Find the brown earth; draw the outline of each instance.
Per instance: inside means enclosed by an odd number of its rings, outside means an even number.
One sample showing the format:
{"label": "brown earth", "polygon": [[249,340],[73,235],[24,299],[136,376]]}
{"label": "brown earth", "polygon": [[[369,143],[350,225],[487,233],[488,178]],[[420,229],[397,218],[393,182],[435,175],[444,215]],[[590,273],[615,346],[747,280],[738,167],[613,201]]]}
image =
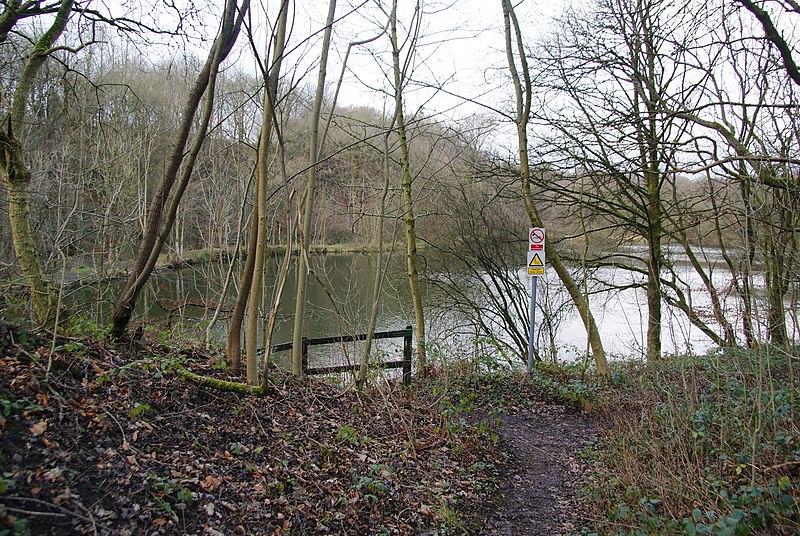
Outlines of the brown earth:
{"label": "brown earth", "polygon": [[597,432],[596,424],[587,415],[555,405],[542,405],[502,417],[502,444],[510,455],[506,466],[510,469],[502,487],[503,505],[490,519],[481,534],[487,536],[550,536],[575,534],[580,528],[579,506],[575,497],[581,474],[581,464],[577,457],[579,451],[594,439]]}
{"label": "brown earth", "polygon": [[230,372],[218,370],[219,357],[198,351],[152,345],[124,347],[80,339],[59,338],[51,355],[51,341],[0,322],[0,533],[21,534],[155,535],[160,534],[428,534],[543,535],[566,534],[577,526],[573,500],[577,449],[595,432],[591,420],[557,406],[536,402],[501,416],[500,442],[470,426],[455,426],[438,405],[393,385],[361,394],[319,380],[300,384],[276,373],[274,393],[264,398],[217,391],[180,380],[179,363],[199,374],[231,379]]}

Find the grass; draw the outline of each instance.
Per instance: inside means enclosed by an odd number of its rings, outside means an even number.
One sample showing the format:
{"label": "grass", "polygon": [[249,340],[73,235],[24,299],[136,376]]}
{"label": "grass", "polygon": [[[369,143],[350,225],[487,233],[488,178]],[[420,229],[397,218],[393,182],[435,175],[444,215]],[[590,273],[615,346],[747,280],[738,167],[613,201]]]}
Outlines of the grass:
{"label": "grass", "polygon": [[458,400],[461,406],[481,408],[494,408],[523,407],[548,402],[583,409],[601,405],[598,386],[591,381],[584,381],[569,375],[559,368],[550,366],[535,367],[530,378],[523,372],[496,371],[451,377],[448,395],[451,400]]}
{"label": "grass", "polygon": [[611,427],[604,439],[584,456],[590,467],[581,497],[591,514],[592,528],[586,532],[598,534],[651,534],[674,533],[731,535],[800,533],[800,398],[797,381],[798,357],[767,347],[755,350],[733,349],[695,358],[670,358],[652,366],[639,363],[616,364],[614,372],[615,386],[604,393],[608,406],[605,416]]}
{"label": "grass", "polygon": [[524,365],[517,355],[509,353],[507,349],[489,338],[480,340],[480,351],[466,359],[470,349],[449,346],[438,341],[429,341],[428,356],[436,372],[432,377],[426,378],[420,389],[435,397],[441,397],[464,413],[477,408],[521,408],[546,402],[582,409],[596,409],[604,405],[600,387],[592,373],[587,373],[579,363],[554,365],[545,361],[535,361],[531,376],[527,376]]}

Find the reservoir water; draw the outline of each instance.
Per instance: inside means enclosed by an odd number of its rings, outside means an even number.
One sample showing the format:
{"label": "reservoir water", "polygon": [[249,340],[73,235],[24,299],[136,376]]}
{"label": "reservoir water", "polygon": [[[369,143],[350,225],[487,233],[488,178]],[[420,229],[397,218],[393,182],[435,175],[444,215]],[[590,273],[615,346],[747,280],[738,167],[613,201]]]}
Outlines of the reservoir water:
{"label": "reservoir water", "polygon": [[[138,301],[134,321],[146,320],[166,329],[201,338],[218,305],[222,310],[211,334],[220,344],[224,342],[229,312],[236,298],[237,287],[232,282],[223,293],[223,284],[229,265],[225,262],[208,262],[177,269],[163,269],[154,275]],[[307,337],[322,337],[365,332],[372,304],[372,292],[378,255],[367,253],[316,255],[312,263],[305,330]],[[605,268],[593,274],[589,298],[606,350],[611,356],[636,357],[644,355],[647,319],[647,309],[644,289],[635,287],[642,280],[623,269]],[[555,349],[560,360],[580,359],[586,352],[586,337],[582,322],[568,302],[568,296],[552,269],[548,271],[538,284],[537,347],[548,350]],[[444,353],[466,355],[480,350],[477,341],[485,341],[488,334],[481,332],[457,304],[448,303],[448,293],[442,293],[437,274],[428,274],[429,278],[424,286],[430,348]],[[397,255],[388,262],[378,309],[377,330],[396,330],[414,323],[403,256]],[[664,305],[663,326],[663,350],[665,354],[690,352],[703,353],[714,345],[681,311]],[[114,299],[122,281],[70,288],[65,298],[70,307],[102,324],[108,323]],[[678,274],[689,301],[713,327],[717,327],[710,315],[710,299],[700,279],[687,263],[678,264]],[[295,272],[292,267],[287,277],[281,305],[278,310],[273,344],[290,341],[294,314]],[[507,315],[523,332],[529,291],[529,278],[521,271],[508,276],[518,279],[519,295],[503,297],[509,304]],[[357,347],[322,350],[316,358],[325,361],[356,361]],[[740,300],[729,291],[721,295],[728,319],[740,328]],[[272,302],[279,258],[273,256],[267,268],[264,293],[265,303]],[[797,309],[789,305],[799,301],[794,294],[787,299],[789,335],[798,339]],[[715,266],[711,271],[712,278],[719,289],[730,289],[731,272]],[[397,354],[399,343],[384,342],[379,351]],[[499,328],[493,335],[499,339],[512,342]],[[481,313],[489,317],[502,315],[488,307]],[[480,289],[473,289],[473,299],[481,300]],[[756,289],[763,288],[763,282],[758,277],[754,282]],[[612,284],[617,290],[607,290]]]}

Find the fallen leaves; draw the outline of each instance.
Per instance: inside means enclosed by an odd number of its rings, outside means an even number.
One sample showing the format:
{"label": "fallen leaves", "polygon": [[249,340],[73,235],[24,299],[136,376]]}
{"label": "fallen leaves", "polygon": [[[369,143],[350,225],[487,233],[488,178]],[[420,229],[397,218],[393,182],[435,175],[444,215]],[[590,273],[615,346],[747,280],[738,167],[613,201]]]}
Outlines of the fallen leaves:
{"label": "fallen leaves", "polygon": [[38,436],[42,434],[46,431],[48,426],[47,421],[43,420],[29,427],[30,432],[35,436]]}
{"label": "fallen leaves", "polygon": [[72,496],[71,491],[69,487],[66,488],[57,493],[52,496],[52,503],[58,506],[62,504],[68,500]]}
{"label": "fallen leaves", "polygon": [[205,490],[211,492],[215,491],[221,484],[223,480],[221,478],[217,478],[210,475],[204,478],[200,483],[200,486]]}
{"label": "fallen leaves", "polygon": [[[28,519],[32,533],[61,533],[136,534],[152,532],[160,534],[289,534],[436,533],[440,522],[437,513],[445,503],[467,516],[469,504],[460,498],[470,496],[476,505],[492,491],[490,470],[466,471],[462,469],[480,459],[491,468],[490,450],[470,439],[443,430],[440,414],[400,392],[376,396],[341,393],[319,380],[302,385],[285,380],[287,387],[271,399],[217,392],[182,382],[174,375],[153,372],[159,369],[130,366],[144,358],[86,340],[79,353],[61,352],[55,357],[49,392],[44,392],[38,379],[45,376],[40,364],[18,354],[0,356],[0,399],[28,401],[9,413],[0,436],[0,452],[10,463],[2,471],[12,474],[13,486],[7,491],[20,500],[38,500],[36,514]],[[146,363],[175,358],[166,351],[150,347]],[[211,376],[217,372],[208,367],[198,372]],[[8,521],[0,512],[0,533]],[[147,411],[129,413],[136,407],[147,407]]]}

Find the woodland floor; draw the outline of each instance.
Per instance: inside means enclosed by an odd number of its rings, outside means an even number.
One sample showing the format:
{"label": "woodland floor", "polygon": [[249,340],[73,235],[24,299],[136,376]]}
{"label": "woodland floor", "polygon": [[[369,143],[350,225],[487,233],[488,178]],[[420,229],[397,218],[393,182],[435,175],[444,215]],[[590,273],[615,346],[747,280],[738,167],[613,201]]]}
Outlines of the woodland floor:
{"label": "woodland floor", "polygon": [[[59,338],[51,355],[51,341],[0,322],[0,534],[148,534],[476,534],[553,535],[578,530],[573,484],[580,470],[574,455],[595,430],[593,424],[582,415],[528,397],[524,407],[512,408],[481,417],[455,419],[441,408],[441,401],[399,388],[388,386],[361,394],[320,380],[299,384],[278,375],[273,395],[261,397],[222,392],[183,381],[176,372],[180,364],[199,374],[222,377],[228,373],[217,369],[218,356],[154,345],[120,347],[83,339]],[[492,427],[500,420],[499,437]]]}

